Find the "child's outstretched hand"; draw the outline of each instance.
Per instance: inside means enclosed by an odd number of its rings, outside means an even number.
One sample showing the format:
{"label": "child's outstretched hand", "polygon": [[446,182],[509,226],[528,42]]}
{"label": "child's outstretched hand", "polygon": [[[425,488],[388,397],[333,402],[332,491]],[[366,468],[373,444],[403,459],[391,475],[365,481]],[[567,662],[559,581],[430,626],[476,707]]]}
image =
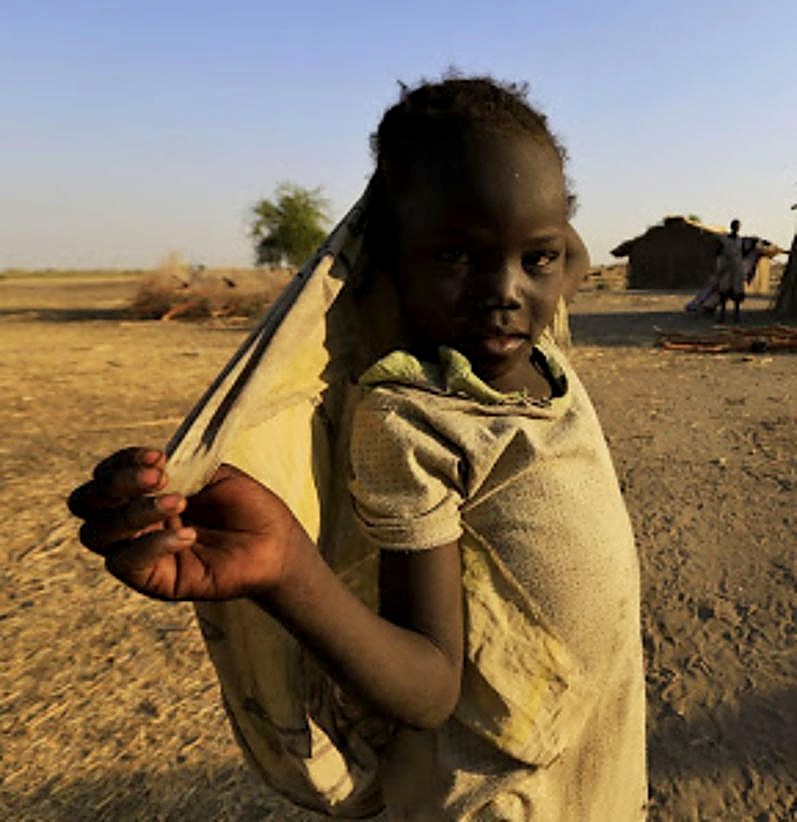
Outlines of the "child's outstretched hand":
{"label": "child's outstretched hand", "polygon": [[132,588],[153,598],[172,600],[212,600],[261,595],[280,583],[291,552],[310,541],[295,517],[279,498],[249,476],[230,466],[222,465],[208,484],[190,499],[174,493],[158,494],[166,487],[165,455],[156,449],[130,448],[117,452],[97,465],[92,480],[74,490],[67,502],[71,512],[85,521],[79,533],[82,544],[104,557],[108,571]]}

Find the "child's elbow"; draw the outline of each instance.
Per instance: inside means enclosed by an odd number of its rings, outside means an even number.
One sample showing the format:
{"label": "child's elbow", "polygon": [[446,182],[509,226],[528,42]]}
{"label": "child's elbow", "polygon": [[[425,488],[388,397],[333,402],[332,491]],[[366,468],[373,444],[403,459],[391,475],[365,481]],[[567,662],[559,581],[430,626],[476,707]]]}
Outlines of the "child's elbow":
{"label": "child's elbow", "polygon": [[435,730],[442,726],[453,714],[458,704],[461,687],[461,672],[457,670],[432,687],[420,686],[424,691],[414,711],[404,719],[407,724],[419,730]]}
{"label": "child's elbow", "polygon": [[435,730],[443,726],[453,715],[457,705],[458,700],[455,699],[442,705],[432,708],[422,715],[414,726],[420,730]]}

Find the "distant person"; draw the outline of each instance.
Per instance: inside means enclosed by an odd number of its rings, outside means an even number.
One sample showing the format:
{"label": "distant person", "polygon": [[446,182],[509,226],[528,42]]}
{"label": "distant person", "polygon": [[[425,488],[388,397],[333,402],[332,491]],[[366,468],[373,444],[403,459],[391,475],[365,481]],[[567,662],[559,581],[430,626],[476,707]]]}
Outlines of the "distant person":
{"label": "distant person", "polygon": [[745,298],[745,285],[750,283],[754,277],[759,259],[774,246],[756,236],[743,237],[738,234],[742,223],[737,219],[733,219],[730,224],[730,232],[725,235],[719,235],[716,250],[715,267],[705,286],[684,308],[688,311],[712,314],[719,308],[719,322],[724,323],[726,319],[726,305],[729,300],[734,303],[734,321],[738,323],[740,319],[740,306]]}
{"label": "distant person", "polygon": [[[639,566],[631,527],[602,431],[583,385],[547,331],[563,296],[572,293],[587,255],[570,224],[563,150],[521,88],[474,77],[420,85],[386,112],[373,141],[377,160],[365,213],[367,260],[395,283],[404,342],[369,364],[358,381],[348,464],[335,466],[334,481],[349,484],[355,521],[379,556],[379,611],[365,607],[336,574],[283,499],[237,468],[223,464],[197,495],[166,494],[166,459],[158,449],[134,448],[112,454],[70,498],[71,511],[85,520],[80,537],[121,581],[147,596],[169,600],[221,600],[230,621],[241,611],[269,614],[286,628],[336,683],[326,714],[308,695],[314,736],[288,726],[280,738],[262,704],[246,694],[280,667],[249,633],[236,645],[223,624],[209,643],[239,740],[252,758],[277,756],[293,780],[321,778],[327,765],[349,761],[349,774],[317,797],[297,788],[293,797],[312,807],[335,807],[350,785],[372,779],[393,820],[643,820],[645,813],[645,692],[640,635]],[[345,720],[364,715],[385,732],[375,748],[347,738]],[[263,460],[291,459],[291,444],[274,431]],[[326,732],[318,761],[307,760],[322,729]],[[285,700],[308,692],[300,679]],[[287,377],[302,363],[282,362]]]}
{"label": "distant person", "polygon": [[726,305],[729,300],[733,302],[734,308],[734,322],[738,323],[740,319],[740,306],[745,297],[744,289],[746,270],[743,249],[744,239],[738,234],[741,225],[739,219],[733,219],[730,224],[730,232],[721,238],[720,251],[718,257],[718,279],[717,288],[719,299],[719,322],[723,324],[726,320]]}

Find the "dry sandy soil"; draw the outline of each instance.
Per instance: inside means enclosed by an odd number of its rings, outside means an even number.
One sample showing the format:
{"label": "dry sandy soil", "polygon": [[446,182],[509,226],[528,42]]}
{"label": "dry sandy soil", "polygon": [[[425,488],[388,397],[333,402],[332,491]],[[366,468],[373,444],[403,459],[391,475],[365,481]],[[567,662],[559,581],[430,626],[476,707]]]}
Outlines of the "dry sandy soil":
{"label": "dry sandy soil", "polygon": [[[109,579],[97,558],[79,548],[63,499],[97,459],[123,444],[163,442],[246,333],[241,323],[126,322],[123,310],[136,284],[131,280],[0,281],[0,426],[0,523],[5,539],[0,549],[0,724],[0,817],[13,820],[244,819],[300,820],[318,818],[284,804],[247,772],[225,722],[213,674],[188,606],[148,602]],[[681,313],[685,294],[581,293],[574,306],[574,358],[601,415],[635,525],[644,575],[644,637],[648,675],[651,820],[785,820],[797,817],[797,695],[794,634],[797,509],[797,361],[794,355],[705,355],[668,352],[653,348],[653,327],[708,328],[710,321]],[[763,302],[747,303],[745,324],[771,322]]]}

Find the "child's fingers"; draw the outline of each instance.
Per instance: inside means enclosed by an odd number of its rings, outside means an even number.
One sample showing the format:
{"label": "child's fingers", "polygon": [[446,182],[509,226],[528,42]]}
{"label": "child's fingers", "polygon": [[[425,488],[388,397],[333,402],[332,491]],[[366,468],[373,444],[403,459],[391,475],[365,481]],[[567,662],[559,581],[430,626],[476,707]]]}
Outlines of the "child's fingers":
{"label": "child's fingers", "polygon": [[165,564],[161,562],[164,558],[189,548],[196,540],[196,531],[191,528],[182,528],[175,531],[167,530],[152,531],[136,539],[120,543],[106,555],[106,567],[109,572],[123,582],[141,593],[157,598],[166,599],[178,599],[178,586],[181,581],[173,562]]}
{"label": "child's fingers", "polygon": [[[73,490],[67,501],[67,506],[72,514],[83,519],[88,519],[107,509],[117,507],[123,502],[123,498],[117,495],[109,495],[107,486],[94,479]],[[139,492],[135,494],[130,494],[127,498],[143,495]]]}
{"label": "child's fingers", "polygon": [[111,473],[114,473],[120,469],[139,467],[162,467],[165,463],[165,454],[159,449],[143,446],[135,446],[122,449],[112,454],[98,463],[94,470],[94,478]]}
{"label": "child's fingers", "polygon": [[164,471],[166,459],[162,451],[144,447],[124,449],[115,453],[98,464],[93,473],[93,480],[99,493],[111,499],[123,500],[146,493],[154,493],[165,487],[167,479]]}
{"label": "child's fingers", "polygon": [[132,465],[96,475],[93,481],[98,493],[109,499],[119,501],[146,494],[155,493],[166,487],[167,481],[166,473],[161,466],[146,466]]}
{"label": "child's fingers", "polygon": [[158,467],[133,467],[119,469],[112,473],[105,473],[76,488],[70,495],[67,501],[67,505],[71,513],[83,519],[89,519],[105,509],[117,507],[123,502],[149,494],[154,494],[166,487],[168,479],[164,471]]}
{"label": "child's fingers", "polygon": [[185,509],[186,499],[178,494],[171,494],[161,497],[141,497],[117,508],[94,513],[83,525],[80,530],[80,540],[88,548],[97,553],[106,554],[116,544],[130,539],[155,525],[179,526],[179,514]]}
{"label": "child's fingers", "polygon": [[108,507],[108,500],[99,494],[96,484],[93,480],[84,484],[73,490],[67,500],[67,506],[70,512],[75,516],[84,519],[101,509]]}
{"label": "child's fingers", "polygon": [[67,501],[68,508],[76,516],[86,519],[104,509],[117,506],[123,501],[149,493],[154,493],[166,487],[167,478],[163,470],[165,466],[165,455],[158,449],[135,447],[118,451],[98,464],[94,470],[92,480],[80,486],[73,491]]}

